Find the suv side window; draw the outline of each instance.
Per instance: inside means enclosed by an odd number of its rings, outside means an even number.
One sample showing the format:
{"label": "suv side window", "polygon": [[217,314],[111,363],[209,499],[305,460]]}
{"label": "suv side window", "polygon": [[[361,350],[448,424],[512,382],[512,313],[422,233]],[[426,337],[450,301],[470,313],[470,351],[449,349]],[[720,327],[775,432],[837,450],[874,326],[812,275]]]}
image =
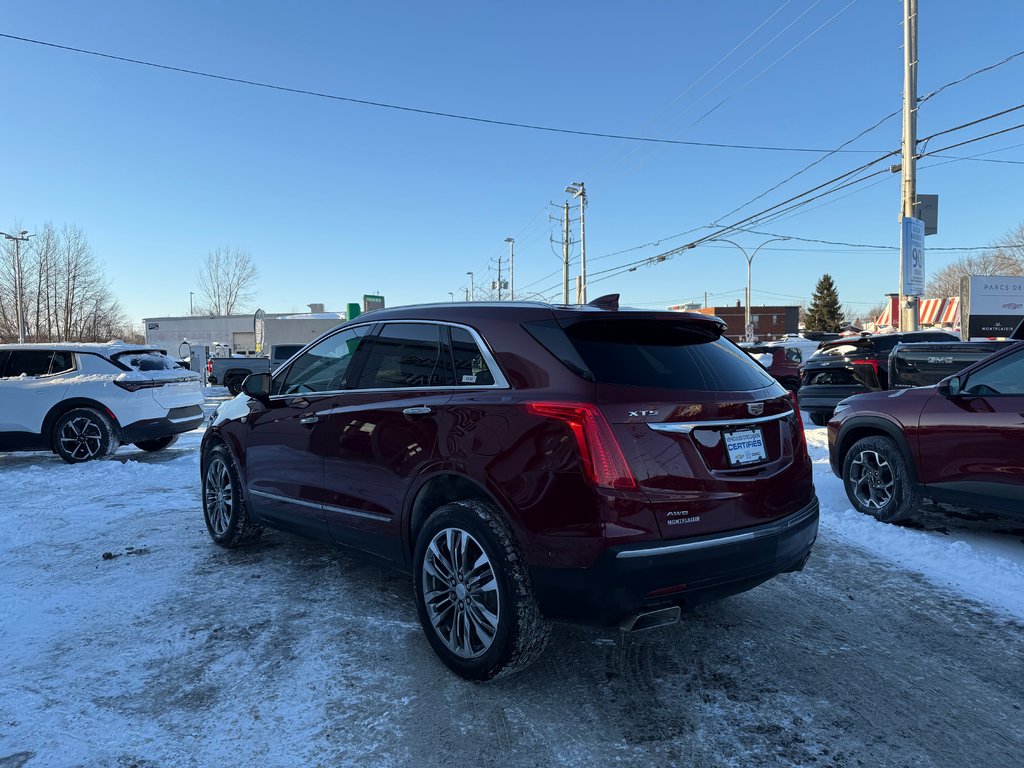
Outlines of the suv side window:
{"label": "suv side window", "polygon": [[466,329],[454,327],[451,330],[452,347],[455,369],[455,384],[459,386],[489,386],[495,383],[494,375],[489,369],[481,352],[473,336]]}
{"label": "suv side window", "polygon": [[372,326],[366,325],[345,330],[334,334],[316,344],[295,360],[283,375],[275,378],[272,395],[291,395],[304,393],[337,391],[348,388],[346,373],[348,368]]}
{"label": "suv side window", "polygon": [[32,376],[39,376],[46,375],[51,372],[51,364],[55,353],[50,350],[12,350],[8,361],[7,372],[7,377]]}
{"label": "suv side window", "polygon": [[1024,395],[1024,355],[1019,352],[1000,360],[971,375],[968,380],[963,392],[968,395],[984,396],[995,395]]}
{"label": "suv side window", "polygon": [[384,326],[380,333],[375,336],[356,385],[356,389],[401,388],[416,388],[454,385],[453,378],[442,343],[439,325],[423,323],[392,323]]}
{"label": "suv side window", "polygon": [[52,374],[62,373],[74,370],[75,366],[75,362],[73,353],[69,351],[55,351],[52,358],[49,373]]}
{"label": "suv side window", "polygon": [[796,363],[801,363],[803,360],[802,351],[796,347],[789,347],[785,349],[786,358],[790,361]]}

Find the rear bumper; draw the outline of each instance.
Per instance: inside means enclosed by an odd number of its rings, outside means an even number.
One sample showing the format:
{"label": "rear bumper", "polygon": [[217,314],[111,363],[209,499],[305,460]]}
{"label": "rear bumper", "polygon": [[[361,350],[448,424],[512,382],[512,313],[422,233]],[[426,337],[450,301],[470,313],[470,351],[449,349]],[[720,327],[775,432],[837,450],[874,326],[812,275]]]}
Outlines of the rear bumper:
{"label": "rear bumper", "polygon": [[607,626],[615,625],[637,612],[675,605],[687,611],[702,603],[746,591],[778,574],[801,569],[816,539],[820,505],[815,497],[806,507],[784,518],[756,527],[672,542],[663,542],[610,548],[588,569],[531,568],[531,573],[542,612],[550,618]]}
{"label": "rear bumper", "polygon": [[121,428],[121,443],[135,443],[187,432],[202,426],[205,419],[200,405],[191,407],[175,408],[168,417],[141,420],[125,426]]}

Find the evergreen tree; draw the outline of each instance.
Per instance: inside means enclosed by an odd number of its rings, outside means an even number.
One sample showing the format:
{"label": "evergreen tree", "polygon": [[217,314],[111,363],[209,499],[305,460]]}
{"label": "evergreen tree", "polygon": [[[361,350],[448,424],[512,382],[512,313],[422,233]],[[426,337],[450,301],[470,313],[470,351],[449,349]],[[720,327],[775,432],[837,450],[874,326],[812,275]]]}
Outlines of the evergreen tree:
{"label": "evergreen tree", "polygon": [[810,305],[805,313],[804,324],[806,330],[833,332],[840,332],[844,326],[844,315],[837,290],[833,280],[830,275],[826,273],[821,277],[816,286]]}

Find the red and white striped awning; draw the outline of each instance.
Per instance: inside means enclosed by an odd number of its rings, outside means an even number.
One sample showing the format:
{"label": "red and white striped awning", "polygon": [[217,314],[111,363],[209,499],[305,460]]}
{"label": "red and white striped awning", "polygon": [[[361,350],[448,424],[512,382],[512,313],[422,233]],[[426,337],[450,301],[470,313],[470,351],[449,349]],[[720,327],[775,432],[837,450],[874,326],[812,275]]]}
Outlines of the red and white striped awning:
{"label": "red and white striped awning", "polygon": [[948,299],[942,313],[940,321],[943,324],[948,324],[959,325],[960,315],[960,300],[958,296]]}
{"label": "red and white striped awning", "polygon": [[936,323],[940,315],[940,311],[947,299],[939,298],[932,298],[930,299],[921,299],[919,302],[919,323],[922,325],[931,325]]}
{"label": "red and white striped awning", "polygon": [[886,304],[882,312],[875,322],[876,326],[886,326],[891,325],[892,321],[891,303],[886,303]]}

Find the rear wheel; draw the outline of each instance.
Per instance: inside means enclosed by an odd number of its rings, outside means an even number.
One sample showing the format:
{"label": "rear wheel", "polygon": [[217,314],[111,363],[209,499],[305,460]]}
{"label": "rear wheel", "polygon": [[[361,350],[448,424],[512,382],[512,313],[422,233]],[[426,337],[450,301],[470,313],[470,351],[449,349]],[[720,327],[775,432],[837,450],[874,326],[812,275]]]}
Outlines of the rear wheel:
{"label": "rear wheel", "polygon": [[55,423],[52,439],[54,452],[68,463],[79,463],[96,459],[107,458],[115,452],[120,444],[111,420],[101,412],[92,408],[75,408],[60,416]]}
{"label": "rear wheel", "polygon": [[210,449],[202,476],[202,498],[204,518],[209,534],[215,543],[226,548],[238,547],[258,538],[262,533],[262,527],[251,519],[242,494],[240,478],[231,455],[222,444]]}
{"label": "rear wheel", "polygon": [[912,479],[906,458],[894,440],[883,436],[874,436],[861,439],[854,444],[844,458],[842,474],[845,488],[850,501],[858,511],[872,516],[883,522],[896,522],[906,519],[916,511],[921,501],[920,493]]}
{"label": "rear wheel", "polygon": [[135,442],[134,445],[141,450],[150,452],[157,451],[167,448],[177,442],[179,435],[171,435],[149,440]]}
{"label": "rear wheel", "polygon": [[525,561],[508,526],[492,506],[476,501],[461,501],[443,505],[427,519],[418,535],[414,563],[414,587],[420,620],[432,648],[445,664],[457,674],[469,680],[488,680],[523,669],[542,655],[549,636],[549,626],[540,614]]}
{"label": "rear wheel", "polygon": [[225,381],[225,385],[232,396],[236,396],[241,393],[245,376],[236,374],[226,377]]}

